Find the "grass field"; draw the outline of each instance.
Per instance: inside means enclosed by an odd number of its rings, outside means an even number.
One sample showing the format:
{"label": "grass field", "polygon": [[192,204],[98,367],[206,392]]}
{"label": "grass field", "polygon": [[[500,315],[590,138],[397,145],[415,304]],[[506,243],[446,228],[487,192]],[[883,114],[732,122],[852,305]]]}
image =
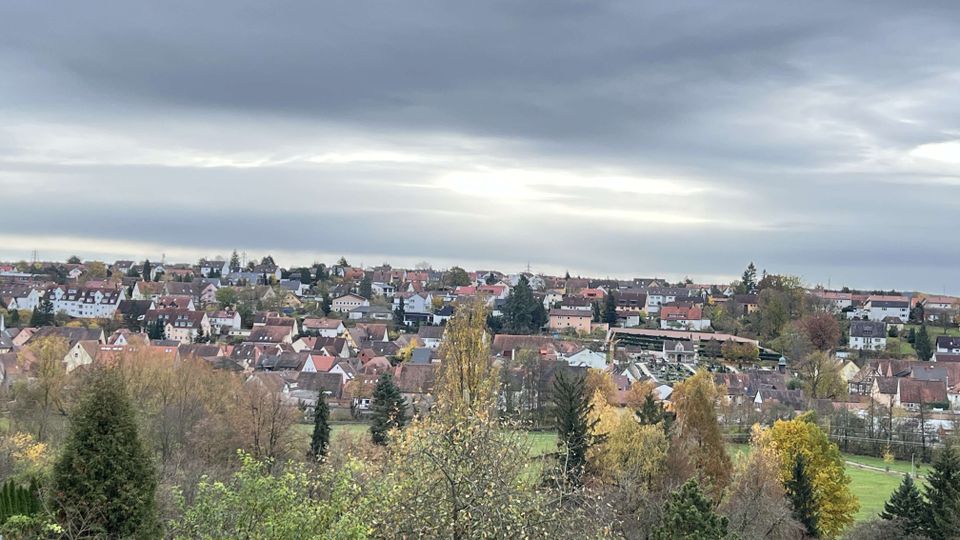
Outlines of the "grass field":
{"label": "grass field", "polygon": [[[555,432],[547,431],[541,432],[527,432],[532,456],[538,456],[557,451],[556,448],[557,437]],[[365,436],[369,435],[369,424],[359,422],[355,423],[331,423],[331,439],[333,440],[340,436],[347,435],[361,435]],[[309,438],[312,432],[313,426],[310,424],[297,424],[295,429],[304,436]]]}
{"label": "grass field", "polygon": [[[927,324],[927,331],[929,336],[933,339],[938,336],[944,335],[954,336],[960,336],[960,327],[952,327],[947,329],[945,335],[944,333],[944,327],[933,324]],[[918,332],[920,328],[920,325],[911,324],[904,326],[903,335],[905,335],[909,332],[910,328],[914,328]]]}

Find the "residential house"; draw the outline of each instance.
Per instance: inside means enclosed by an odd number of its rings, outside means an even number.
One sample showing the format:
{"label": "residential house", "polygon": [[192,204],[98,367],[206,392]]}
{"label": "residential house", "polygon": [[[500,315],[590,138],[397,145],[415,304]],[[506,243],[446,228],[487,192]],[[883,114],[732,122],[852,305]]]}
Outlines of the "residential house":
{"label": "residential house", "polygon": [[311,317],[303,318],[302,325],[302,332],[306,334],[332,338],[338,337],[344,333],[346,329],[342,321],[338,319]]}
{"label": "residential house", "polygon": [[851,321],[848,346],[852,349],[860,350],[881,351],[886,349],[887,341],[887,332],[885,323],[876,321],[855,321]]}
{"label": "residential house", "polygon": [[432,294],[428,293],[398,293],[393,299],[394,309],[398,308],[401,302],[403,303],[405,312],[410,313],[432,313],[433,309],[432,303],[433,299]]}
{"label": "residential house", "polygon": [[234,332],[238,332],[242,327],[242,321],[239,312],[234,310],[220,310],[210,313],[209,318],[211,328],[213,335],[228,335]]}
{"label": "residential house", "polygon": [[662,305],[660,311],[660,325],[662,329],[683,329],[695,331],[702,331],[710,328],[710,320],[704,316],[702,306],[696,304],[683,302],[674,303]]}
{"label": "residential house", "polygon": [[910,301],[907,297],[899,296],[886,296],[877,295],[868,297],[865,303],[862,311],[857,314],[864,316],[871,321],[882,321],[887,317],[892,316],[900,318],[903,322],[909,320],[910,310]]}
{"label": "residential house", "polygon": [[950,336],[938,336],[936,339],[936,352],[939,353],[960,354],[960,337]]}
{"label": "residential house", "polygon": [[41,297],[43,293],[35,287],[27,284],[19,283],[5,283],[0,285],[0,303],[8,310],[33,310],[37,308]]}
{"label": "residential house", "polygon": [[433,312],[432,324],[437,326],[446,324],[454,316],[455,309],[452,304],[447,304]]}
{"label": "residential house", "polygon": [[158,309],[148,310],[145,316],[145,326],[148,327],[158,321],[164,326],[165,340],[172,340],[187,344],[195,342],[198,337],[211,335],[211,328],[208,315],[204,312],[193,311],[182,308]]}
{"label": "residential house", "polygon": [[123,289],[105,288],[92,288],[81,286],[58,286],[44,294],[52,302],[54,313],[62,313],[75,318],[113,318],[119,304],[126,297]]}
{"label": "residential house", "polygon": [[550,330],[561,331],[568,329],[572,329],[579,333],[586,334],[591,333],[592,311],[573,309],[553,309],[549,311],[549,319],[548,326]]}
{"label": "residential house", "polygon": [[584,349],[567,357],[566,360],[569,365],[594,369],[607,369],[607,358],[604,354],[585,348]]}
{"label": "residential house", "polygon": [[683,288],[651,287],[646,290],[647,296],[645,311],[650,314],[658,314],[662,305],[677,302],[701,302],[702,299],[695,290]]}
{"label": "residential house", "polygon": [[389,307],[381,305],[371,305],[367,306],[362,306],[355,308],[348,313],[348,318],[351,320],[373,320],[388,321],[393,319],[393,312]]}
{"label": "residential house", "polygon": [[230,273],[229,261],[219,260],[216,259],[212,260],[201,259],[199,262],[199,267],[200,275],[204,277],[210,277],[211,275],[218,276],[223,276]]}
{"label": "residential house", "polygon": [[647,296],[646,292],[630,289],[618,291],[615,295],[617,309],[627,311],[642,311],[646,308],[647,300]]}
{"label": "residential house", "polygon": [[295,327],[284,325],[266,325],[264,326],[255,327],[245,341],[251,343],[272,343],[277,344],[281,343],[290,344],[293,342],[293,337],[295,334]]}
{"label": "residential house", "polygon": [[759,309],[758,299],[758,295],[754,294],[735,294],[733,297],[733,303],[736,316],[741,317],[746,316],[753,313]]}
{"label": "residential house", "polygon": [[442,342],[445,326],[421,326],[418,331],[417,335],[418,339],[423,346],[431,349],[435,349],[439,348]]}
{"label": "residential house", "polygon": [[331,303],[331,311],[339,313],[345,313],[362,306],[370,306],[370,301],[360,295],[349,293],[334,298]]}

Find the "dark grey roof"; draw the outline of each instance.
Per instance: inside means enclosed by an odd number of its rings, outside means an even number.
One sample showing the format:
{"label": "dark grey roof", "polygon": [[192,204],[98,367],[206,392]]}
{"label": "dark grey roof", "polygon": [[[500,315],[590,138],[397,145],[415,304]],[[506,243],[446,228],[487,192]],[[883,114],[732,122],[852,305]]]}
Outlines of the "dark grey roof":
{"label": "dark grey roof", "polygon": [[886,337],[886,325],[884,322],[866,321],[853,321],[851,324],[850,333],[851,337],[867,338],[882,337]]}

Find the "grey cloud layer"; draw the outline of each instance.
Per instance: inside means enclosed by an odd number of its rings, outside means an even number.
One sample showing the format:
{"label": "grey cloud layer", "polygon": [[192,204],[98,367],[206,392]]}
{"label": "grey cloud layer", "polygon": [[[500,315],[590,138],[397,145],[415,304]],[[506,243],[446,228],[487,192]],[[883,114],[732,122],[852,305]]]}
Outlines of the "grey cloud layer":
{"label": "grey cloud layer", "polygon": [[[921,145],[960,140],[960,13],[952,2],[924,2],[920,8],[900,2],[552,2],[200,2],[4,3],[0,15],[0,188],[5,193],[0,232],[7,237],[32,237],[48,251],[69,251],[69,247],[41,244],[49,234],[113,239],[203,250],[275,250],[365,253],[374,258],[491,260],[607,274],[732,275],[752,258],[771,269],[800,273],[808,279],[874,286],[960,290],[953,277],[960,255],[953,246],[960,162],[919,160],[911,152]],[[600,183],[606,177],[673,182],[678,192],[632,192]],[[535,180],[553,174],[570,176],[557,186]],[[485,183],[497,189],[472,189],[470,183]],[[38,207],[48,219],[35,222]]]}

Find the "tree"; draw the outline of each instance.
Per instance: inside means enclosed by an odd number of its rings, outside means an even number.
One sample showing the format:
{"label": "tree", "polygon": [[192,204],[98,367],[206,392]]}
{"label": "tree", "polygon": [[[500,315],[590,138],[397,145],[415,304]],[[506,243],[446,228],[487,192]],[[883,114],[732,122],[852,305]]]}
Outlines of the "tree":
{"label": "tree", "polygon": [[701,477],[709,483],[710,490],[716,494],[720,494],[729,482],[732,466],[722,436],[716,413],[716,404],[720,396],[711,374],[705,370],[700,370],[693,376],[675,385],[673,397],[677,420],[676,425],[678,442],[686,448],[691,461],[696,467]]}
{"label": "tree", "polygon": [[796,455],[804,455],[806,469],[812,483],[816,501],[819,505],[818,530],[825,537],[832,538],[837,536],[852,523],[859,508],[859,502],[849,489],[850,477],[846,474],[844,461],[836,444],[830,442],[825,433],[816,425],[811,414],[807,413],[791,421],[777,420],[772,427],[754,432],[754,445],[772,452],[778,457],[781,482],[785,484],[793,477]]}
{"label": "tree", "polygon": [[326,457],[330,439],[329,410],[323,390],[319,389],[317,401],[314,412],[314,423],[309,454],[315,461]]}
{"label": "tree", "polygon": [[928,361],[932,355],[932,344],[925,324],[922,324],[919,330],[916,334],[914,345],[915,350],[919,359],[922,361]]}
{"label": "tree", "polygon": [[371,407],[372,412],[370,429],[373,442],[379,445],[386,445],[389,440],[389,432],[394,429],[401,429],[407,424],[406,409],[406,403],[399,389],[394,382],[392,374],[386,372],[381,374],[373,393]]}
{"label": "tree", "polygon": [[13,309],[15,310],[10,311],[8,316],[7,323],[10,325],[15,327],[19,326],[21,318],[19,310]]}
{"label": "tree", "polygon": [[216,290],[215,297],[218,303],[223,307],[236,306],[239,300],[239,294],[234,287],[225,286],[227,287],[222,287]]}
{"label": "tree", "polygon": [[29,323],[31,327],[51,326],[54,322],[53,305],[47,294],[44,294],[39,303],[37,308],[34,309]]}
{"label": "tree", "polygon": [[324,291],[321,298],[321,306],[320,306],[324,316],[328,316],[332,310],[332,300],[328,292]]}
{"label": "tree", "polygon": [[671,495],[665,506],[660,525],[653,533],[652,538],[656,540],[672,540],[685,539],[696,540],[722,539],[727,536],[728,519],[713,512],[713,503],[703,494],[698,483],[694,480],[689,480],[678,490]]}
{"label": "tree", "polygon": [[81,259],[76,255],[72,255],[67,259],[67,263],[70,264],[81,264]]}
{"label": "tree", "polygon": [[71,347],[65,338],[47,337],[31,341],[18,355],[18,363],[21,370],[30,376],[14,386],[14,409],[15,417],[24,428],[29,428],[39,442],[43,443],[49,440],[58,418],[62,418],[65,405],[67,374],[63,360]]}
{"label": "tree", "polygon": [[231,272],[236,272],[240,271],[241,267],[241,262],[240,257],[237,251],[233,249],[230,259],[229,264],[229,268]]}
{"label": "tree", "polygon": [[454,410],[475,415],[491,416],[496,405],[498,378],[496,366],[492,362],[489,347],[489,340],[486,333],[487,307],[481,298],[461,305],[446,326],[444,341],[439,352],[443,360],[438,369],[434,392],[436,396],[438,408],[447,411]]}
{"label": "tree", "polygon": [[444,275],[443,280],[444,285],[451,287],[466,286],[471,283],[468,273],[462,268],[458,266],[454,266],[447,271]]}
{"label": "tree", "polygon": [[606,402],[612,405],[619,405],[618,400],[618,389],[611,373],[604,370],[589,368],[586,373],[585,380],[585,394],[592,398],[596,392],[600,392]]}
{"label": "tree", "polygon": [[542,304],[534,297],[526,275],[521,275],[516,286],[511,291],[505,303],[503,313],[505,330],[510,333],[517,334],[530,334],[540,330],[542,324],[538,326],[535,315],[538,303],[542,308]]}
{"label": "tree", "polygon": [[147,325],[147,332],[149,339],[154,340],[161,340],[165,339],[165,326],[163,322],[159,317],[152,322]]}
{"label": "tree", "polygon": [[[369,534],[369,516],[363,516],[365,501],[355,496],[359,488],[349,474],[359,466],[351,461],[338,470],[325,469],[311,475],[302,465],[290,464],[277,474],[271,474],[269,462],[257,460],[248,454],[241,453],[241,468],[225,482],[214,481],[204,477],[197,486],[196,495],[188,506],[181,497],[181,518],[171,522],[172,537],[178,540],[201,538],[253,538],[277,540],[293,540],[317,537],[323,533],[332,538],[366,538]],[[328,493],[327,497],[318,500],[317,492]]]}
{"label": "tree", "polygon": [[756,267],[752,261],[747,267],[743,273],[740,281],[735,290],[737,294],[750,294],[755,293],[757,289],[756,276]]}
{"label": "tree", "polygon": [[879,515],[882,519],[887,521],[900,520],[912,531],[923,531],[927,527],[930,517],[926,504],[911,475],[907,474],[897,489],[885,504],[884,509]]}
{"label": "tree", "polygon": [[806,459],[802,453],[797,453],[794,458],[794,462],[790,476],[784,484],[785,492],[793,510],[793,516],[802,525],[808,536],[815,538],[820,536],[818,527],[819,511],[819,505],[806,463]]}
{"label": "tree", "polygon": [[143,279],[146,281],[150,281],[152,278],[151,272],[152,268],[150,261],[146,259],[143,265],[142,272]]}
{"label": "tree", "polygon": [[592,443],[592,430],[597,422],[589,420],[591,406],[586,393],[585,377],[569,378],[562,370],[557,373],[552,394],[558,434],[559,466],[564,481],[579,486],[585,468],[587,452]]}
{"label": "tree", "polygon": [[347,267],[350,265],[345,257],[341,256],[337,262],[337,266],[343,267]]}
{"label": "tree", "polygon": [[782,540],[794,540],[802,534],[803,527],[792,518],[792,510],[785,496],[785,492],[779,477],[779,463],[777,457],[770,452],[760,448],[753,448],[749,455],[739,461],[729,489],[719,510],[729,519],[729,531],[732,538]]}
{"label": "tree", "polygon": [[839,322],[836,317],[829,313],[821,312],[806,317],[800,320],[799,324],[810,341],[815,348],[820,351],[829,351],[838,345],[841,333]]}
{"label": "tree", "polygon": [[846,394],[846,385],[841,376],[839,362],[822,351],[817,351],[808,355],[796,364],[797,372],[809,397],[815,399],[835,398]]}
{"label": "tree", "polygon": [[592,313],[592,322],[600,323],[602,318],[602,311],[599,302],[594,301],[591,303]]}
{"label": "tree", "polygon": [[617,302],[616,295],[612,292],[606,295],[603,313],[603,321],[612,327],[616,325],[618,321],[617,306]]}
{"label": "tree", "polygon": [[161,536],[155,501],[156,472],[139,436],[134,412],[119,371],[99,367],[90,374],[78,403],[70,416],[70,433],[60,457],[55,464],[52,479],[52,496],[55,511],[61,522],[81,523],[90,528],[91,535],[119,538],[157,538]]}
{"label": "tree", "polygon": [[635,417],[608,403],[598,392],[591,401],[590,417],[592,421],[593,443],[587,454],[589,467],[604,483],[618,487],[623,494],[629,497],[650,489],[661,470],[669,445],[665,431],[658,426],[640,424]]}
{"label": "tree", "polygon": [[369,275],[365,275],[361,281],[359,287],[359,295],[369,300],[372,296],[372,283],[371,279]]}
{"label": "tree", "polygon": [[952,442],[948,440],[940,450],[933,464],[933,469],[927,476],[925,493],[927,502],[928,522],[926,533],[932,540],[946,540],[960,537],[960,456]]}

